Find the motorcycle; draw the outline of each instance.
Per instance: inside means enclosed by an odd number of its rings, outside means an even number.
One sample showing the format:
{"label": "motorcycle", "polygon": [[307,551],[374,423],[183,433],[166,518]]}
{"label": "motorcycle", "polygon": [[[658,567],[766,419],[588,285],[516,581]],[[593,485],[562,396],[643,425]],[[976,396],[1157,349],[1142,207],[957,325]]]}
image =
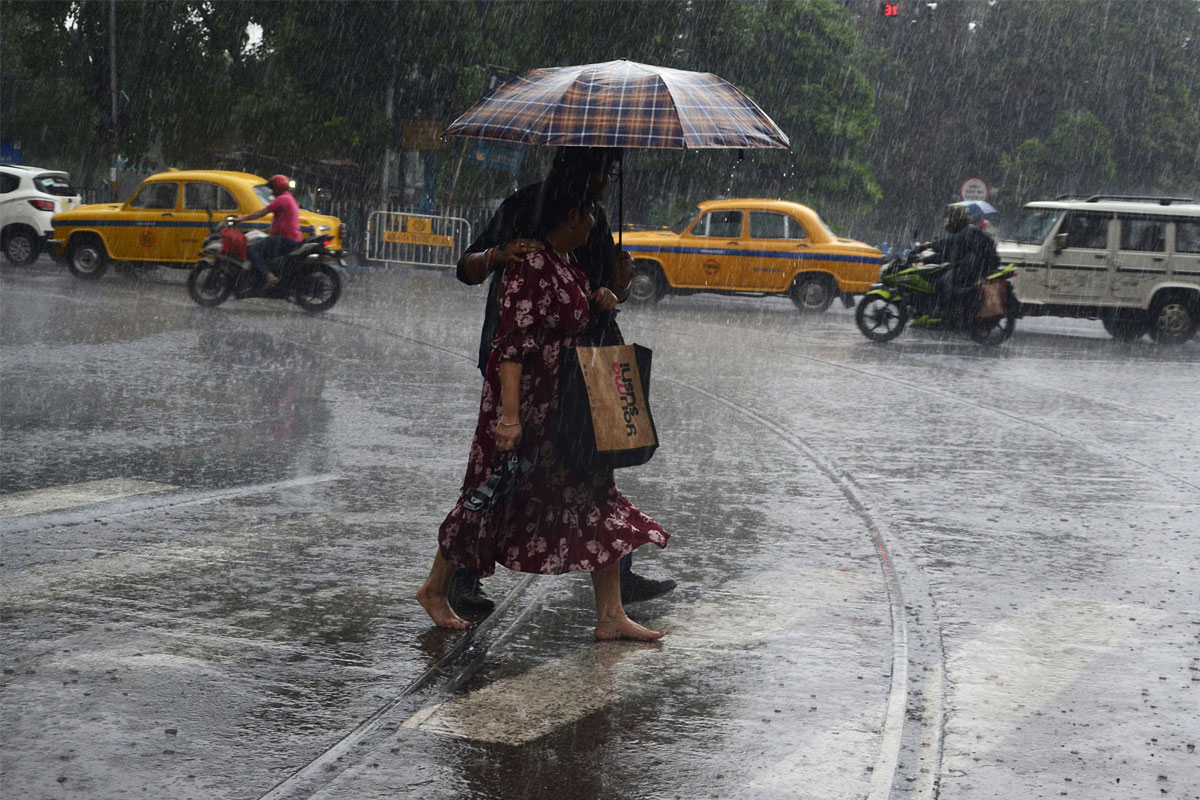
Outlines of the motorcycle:
{"label": "motorcycle", "polygon": [[1008,340],[1015,329],[1019,305],[1013,293],[1010,279],[1016,270],[1010,263],[985,276],[976,285],[976,293],[965,312],[966,319],[958,321],[933,319],[937,298],[935,280],[950,266],[946,264],[924,264],[919,246],[885,263],[881,270],[879,283],[872,285],[857,305],[855,316],[856,324],[865,337],[877,342],[886,342],[898,337],[907,325],[918,327],[966,332],[975,342],[988,346],[997,346]]}
{"label": "motorcycle", "polygon": [[188,293],[196,304],[206,307],[216,307],[233,295],[235,299],[260,298],[287,300],[312,313],[323,312],[332,307],[340,297],[346,277],[342,251],[326,248],[332,236],[324,234],[310,236],[297,243],[294,249],[283,255],[267,259],[268,267],[280,280],[267,287],[265,276],[255,269],[244,250],[268,235],[262,230],[252,229],[244,234],[245,248],[237,245],[238,238],[224,232],[237,229],[233,217],[227,217],[213,227],[201,246],[202,256],[189,274],[187,282]]}

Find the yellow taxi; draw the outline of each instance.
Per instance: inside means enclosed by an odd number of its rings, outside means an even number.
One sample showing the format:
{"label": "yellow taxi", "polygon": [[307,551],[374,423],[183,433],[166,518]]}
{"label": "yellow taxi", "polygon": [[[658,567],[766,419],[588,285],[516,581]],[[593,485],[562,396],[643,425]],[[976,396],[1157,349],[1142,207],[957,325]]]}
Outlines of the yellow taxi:
{"label": "yellow taxi", "polygon": [[666,293],[715,292],[789,296],[802,312],[823,312],[837,296],[861,294],[877,281],[882,254],[876,247],[834,235],[813,209],[795,202],[765,199],[724,199],[699,203],[697,211],[669,230],[625,232],[620,246],[632,255],[638,268],[631,286],[630,299],[636,302],[656,302]]}
{"label": "yellow taxi", "polygon": [[[217,170],[170,170],[147,177],[126,203],[88,204],[53,216],[54,238],[50,241],[56,255],[65,256],[69,270],[79,278],[98,279],[112,262],[146,262],[187,267],[196,263],[203,241],[215,224],[228,215],[240,216],[263,208],[273,197],[264,178],[249,173]],[[302,210],[299,215],[302,235],[327,234],[333,237],[328,247],[340,250],[341,223],[337,218]],[[272,218],[270,214],[243,226],[268,229]]]}

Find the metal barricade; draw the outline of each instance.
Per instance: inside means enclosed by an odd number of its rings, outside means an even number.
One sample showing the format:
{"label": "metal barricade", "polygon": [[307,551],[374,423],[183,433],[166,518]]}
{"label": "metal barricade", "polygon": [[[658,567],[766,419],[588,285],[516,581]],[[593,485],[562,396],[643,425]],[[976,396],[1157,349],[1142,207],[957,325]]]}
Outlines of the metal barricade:
{"label": "metal barricade", "polygon": [[441,216],[402,212],[374,211],[369,216],[366,246],[366,261],[440,268],[454,268],[459,256],[472,241],[471,225],[461,217]]}

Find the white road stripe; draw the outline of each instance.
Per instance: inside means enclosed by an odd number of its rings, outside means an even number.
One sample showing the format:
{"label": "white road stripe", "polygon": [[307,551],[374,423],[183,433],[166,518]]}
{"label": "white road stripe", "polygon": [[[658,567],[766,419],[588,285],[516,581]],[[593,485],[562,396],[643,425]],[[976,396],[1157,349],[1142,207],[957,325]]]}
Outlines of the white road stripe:
{"label": "white road stripe", "polygon": [[[997,622],[947,656],[948,693],[946,706],[951,709],[942,767],[943,775],[973,770],[978,758],[1003,741],[1028,718],[1036,714],[1076,682],[1093,660],[1127,636],[1135,625],[1131,618],[1145,619],[1154,612],[1145,608],[1059,597],[1041,598],[1016,614]],[[969,744],[961,741],[968,734]]]}
{"label": "white road stripe", "polygon": [[533,741],[600,709],[641,686],[639,676],[652,669],[662,683],[668,675],[685,675],[733,650],[794,628],[804,620],[825,616],[832,607],[842,611],[856,603],[884,614],[887,605],[868,595],[883,593],[875,572],[857,573],[835,570],[770,574],[755,573],[755,587],[771,587],[771,591],[754,593],[710,593],[704,602],[689,606],[670,619],[647,623],[647,628],[666,627],[670,631],[661,648],[618,643],[598,643],[510,678],[498,680],[473,692],[418,711],[403,724],[406,728],[472,740],[517,745]]}
{"label": "white road stripe", "polygon": [[120,478],[113,478],[0,495],[0,519],[80,507],[104,502],[125,497],[174,490],[177,486],[157,482]]}

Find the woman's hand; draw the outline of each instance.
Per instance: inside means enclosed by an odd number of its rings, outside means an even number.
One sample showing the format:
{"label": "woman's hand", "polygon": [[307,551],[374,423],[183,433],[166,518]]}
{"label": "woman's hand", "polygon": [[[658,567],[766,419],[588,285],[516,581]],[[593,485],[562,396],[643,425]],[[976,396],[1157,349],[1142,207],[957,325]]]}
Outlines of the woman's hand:
{"label": "woman's hand", "polygon": [[513,263],[521,260],[525,254],[536,251],[540,248],[540,243],[537,239],[525,238],[518,238],[491,249],[491,257],[495,263]]}
{"label": "woman's hand", "polygon": [[616,307],[618,300],[615,294],[607,288],[602,287],[589,294],[588,299],[601,310],[608,311]]}
{"label": "woman's hand", "polygon": [[522,428],[518,420],[505,420],[503,414],[494,426],[494,436],[497,446],[497,450],[502,453],[515,449],[521,438]]}

